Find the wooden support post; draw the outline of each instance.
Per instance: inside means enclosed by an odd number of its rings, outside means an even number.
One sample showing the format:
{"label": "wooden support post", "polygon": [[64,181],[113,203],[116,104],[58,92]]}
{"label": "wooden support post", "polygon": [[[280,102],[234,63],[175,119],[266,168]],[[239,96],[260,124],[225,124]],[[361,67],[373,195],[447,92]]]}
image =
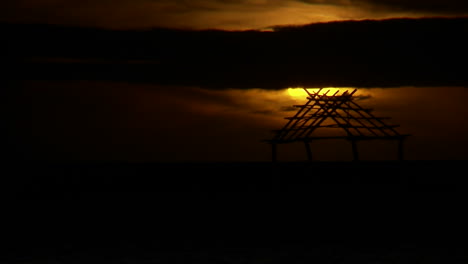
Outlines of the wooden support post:
{"label": "wooden support post", "polygon": [[357,147],[357,140],[351,139],[352,150],[353,156],[353,161],[359,161],[359,155]]}
{"label": "wooden support post", "polygon": [[403,138],[398,140],[398,160],[400,160],[400,161],[404,159],[404,155],[403,146],[404,140]]}
{"label": "wooden support post", "polygon": [[306,151],[307,156],[307,160],[310,161],[312,161],[312,154],[310,146],[309,141],[306,141],[305,139],[304,143]]}
{"label": "wooden support post", "polygon": [[272,162],[277,162],[277,148],[276,143],[271,143],[272,151]]}

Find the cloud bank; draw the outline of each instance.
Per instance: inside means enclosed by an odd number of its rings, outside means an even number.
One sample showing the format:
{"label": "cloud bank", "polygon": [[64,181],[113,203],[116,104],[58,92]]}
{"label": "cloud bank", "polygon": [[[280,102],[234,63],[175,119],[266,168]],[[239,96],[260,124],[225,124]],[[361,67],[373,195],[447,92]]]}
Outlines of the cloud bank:
{"label": "cloud bank", "polygon": [[116,31],[85,28],[69,28],[45,26],[5,25],[3,31],[7,33],[12,49],[10,54],[16,57],[18,62],[11,77],[31,79],[76,79],[143,82],[165,85],[194,86],[216,88],[255,88],[278,89],[294,86],[321,87],[384,87],[407,86],[468,86],[468,77],[463,66],[468,62],[468,41],[465,37],[468,33],[468,19],[463,18],[453,19],[434,18],[430,19],[399,19],[352,21],[277,27],[274,32],[205,30],[199,31],[163,29],[155,29],[147,31]]}

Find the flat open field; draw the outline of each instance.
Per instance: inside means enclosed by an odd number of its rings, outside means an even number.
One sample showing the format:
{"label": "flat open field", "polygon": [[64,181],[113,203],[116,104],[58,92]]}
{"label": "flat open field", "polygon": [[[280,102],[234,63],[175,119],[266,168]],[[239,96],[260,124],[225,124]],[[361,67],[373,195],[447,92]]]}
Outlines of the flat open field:
{"label": "flat open field", "polygon": [[265,163],[233,163],[135,164],[109,163],[24,163],[8,164],[9,170],[2,177],[4,193],[3,217],[6,222],[2,248],[6,263],[123,263],[305,263],[464,263],[468,260],[466,237],[466,177],[463,173],[466,161],[380,161],[373,162]]}
{"label": "flat open field", "polygon": [[361,161],[359,162],[280,162],[276,163],[266,162],[228,163],[130,163],[108,162],[45,163],[33,162],[21,162],[8,164],[3,178],[9,186],[8,191],[13,191],[18,198],[31,197],[35,199],[48,198],[54,199],[75,198],[85,195],[104,193],[127,193],[194,192],[285,192],[313,193],[318,192],[353,192],[356,188],[361,191],[388,190],[394,192],[428,191],[435,192],[447,191],[464,193],[468,182],[465,172],[468,161]]}

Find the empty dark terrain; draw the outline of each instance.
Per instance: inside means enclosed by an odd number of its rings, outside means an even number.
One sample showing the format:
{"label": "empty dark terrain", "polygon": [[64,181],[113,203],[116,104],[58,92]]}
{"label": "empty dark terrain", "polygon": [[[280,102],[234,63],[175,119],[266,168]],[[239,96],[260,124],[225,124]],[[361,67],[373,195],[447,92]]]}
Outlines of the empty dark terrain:
{"label": "empty dark terrain", "polygon": [[336,23],[279,29],[275,32],[237,32],[209,31],[191,32],[161,29],[140,32],[99,30],[90,28],[71,28],[47,25],[29,25],[1,24],[0,28],[6,39],[2,55],[5,70],[1,79],[4,120],[1,135],[2,170],[0,181],[2,204],[0,208],[1,224],[0,263],[282,263],[286,264],[305,263],[468,263],[466,202],[467,198],[466,161],[407,161],[280,163],[260,162],[232,163],[142,163],[102,162],[47,162],[16,159],[29,142],[15,142],[17,119],[9,99],[22,92],[12,88],[18,80],[93,80],[183,86],[197,86],[215,89],[230,87],[276,89],[297,85],[316,87],[327,86],[393,87],[402,85],[429,86],[467,86],[468,78],[463,64],[468,58],[466,51],[468,18],[458,19],[401,20]]}
{"label": "empty dark terrain", "polygon": [[5,165],[2,183],[4,205],[2,209],[3,226],[2,245],[4,263],[250,263],[466,263],[468,256],[466,249],[466,219],[465,215],[466,181],[463,171],[466,165],[464,161],[365,161],[361,162],[263,163],[200,163],[134,164],[105,162],[67,163],[12,162]]}

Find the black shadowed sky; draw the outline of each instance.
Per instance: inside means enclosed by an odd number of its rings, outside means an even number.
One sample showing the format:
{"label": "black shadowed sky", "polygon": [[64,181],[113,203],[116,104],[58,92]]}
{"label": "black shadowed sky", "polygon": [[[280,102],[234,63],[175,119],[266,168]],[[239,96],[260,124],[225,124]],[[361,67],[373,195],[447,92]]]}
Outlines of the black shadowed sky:
{"label": "black shadowed sky", "polygon": [[[410,159],[467,159],[468,108],[464,100],[468,94],[467,54],[468,4],[464,1],[405,1],[337,0],[307,1],[247,0],[239,1],[219,0],[165,1],[135,0],[99,1],[19,0],[4,4],[0,10],[1,29],[7,42],[8,67],[5,72],[6,121],[5,148],[11,156],[51,160],[196,161],[269,161],[270,145],[260,141],[272,137],[271,130],[280,128],[286,123],[284,117],[294,115],[293,105],[303,103],[306,98],[299,87],[356,90],[365,97],[358,104],[373,108],[376,116],[391,116],[389,123],[401,125],[398,130],[412,135],[405,143],[405,158]],[[347,160],[352,158],[348,141],[332,140],[310,144],[317,160]],[[396,157],[396,142],[361,143],[362,159],[392,159]],[[280,147],[279,158],[285,160],[304,160],[305,156],[303,145],[287,144]]]}

